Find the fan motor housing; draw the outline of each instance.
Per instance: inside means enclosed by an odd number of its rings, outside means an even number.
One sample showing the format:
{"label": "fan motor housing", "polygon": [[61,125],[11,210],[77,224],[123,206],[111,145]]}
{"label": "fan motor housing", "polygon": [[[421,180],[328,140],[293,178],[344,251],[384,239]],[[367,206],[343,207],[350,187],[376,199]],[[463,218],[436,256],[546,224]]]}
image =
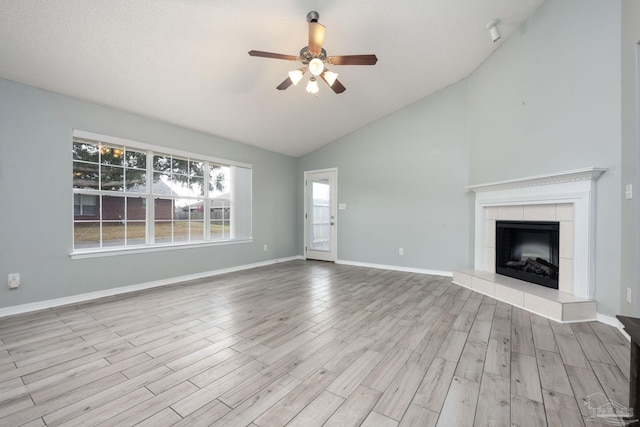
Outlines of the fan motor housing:
{"label": "fan motor housing", "polygon": [[300,50],[300,59],[303,64],[308,64],[312,59],[317,58],[323,61],[324,62],[326,62],[327,58],[327,53],[325,49],[323,48],[322,47],[321,52],[319,55],[315,55],[309,50],[308,45]]}

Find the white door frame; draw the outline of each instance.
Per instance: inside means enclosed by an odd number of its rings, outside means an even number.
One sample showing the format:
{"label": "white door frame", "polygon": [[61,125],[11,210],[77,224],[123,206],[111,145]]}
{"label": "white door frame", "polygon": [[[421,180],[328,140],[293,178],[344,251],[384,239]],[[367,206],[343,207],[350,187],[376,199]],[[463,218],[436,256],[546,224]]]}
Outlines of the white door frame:
{"label": "white door frame", "polygon": [[636,221],[635,252],[636,265],[635,272],[635,280],[633,292],[635,292],[635,301],[633,315],[637,317],[640,316],[640,223],[638,220],[638,215],[640,212],[640,197],[637,196],[640,189],[640,174],[638,168],[640,164],[640,41],[636,45],[636,80],[635,119],[636,157],[635,161],[636,167],[636,176],[634,185],[636,185],[633,197],[636,199],[634,208]]}
{"label": "white door frame", "polygon": [[337,229],[338,225],[337,216],[338,172],[338,168],[328,168],[326,169],[312,170],[304,172],[304,196],[303,207],[304,235],[303,239],[304,249],[304,256],[307,260],[309,244],[308,240],[309,238],[309,193],[307,184],[310,175],[317,174],[329,174],[332,179],[331,186],[331,214],[332,218],[331,237],[331,251],[324,253],[320,253],[314,250],[315,254],[309,258],[335,262],[337,259]]}

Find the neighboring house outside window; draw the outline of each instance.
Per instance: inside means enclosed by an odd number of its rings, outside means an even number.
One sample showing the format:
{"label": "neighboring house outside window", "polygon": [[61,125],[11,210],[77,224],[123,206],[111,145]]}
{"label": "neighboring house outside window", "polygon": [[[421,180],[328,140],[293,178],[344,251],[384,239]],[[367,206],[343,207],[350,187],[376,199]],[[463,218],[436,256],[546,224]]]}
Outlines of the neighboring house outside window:
{"label": "neighboring house outside window", "polygon": [[146,246],[164,246],[251,239],[251,166],[123,140],[75,131],[73,141],[74,253],[118,248],[125,249]]}
{"label": "neighboring house outside window", "polygon": [[81,194],[74,194],[74,215],[77,217],[81,217],[84,219],[96,218],[97,214],[96,204],[97,196]]}

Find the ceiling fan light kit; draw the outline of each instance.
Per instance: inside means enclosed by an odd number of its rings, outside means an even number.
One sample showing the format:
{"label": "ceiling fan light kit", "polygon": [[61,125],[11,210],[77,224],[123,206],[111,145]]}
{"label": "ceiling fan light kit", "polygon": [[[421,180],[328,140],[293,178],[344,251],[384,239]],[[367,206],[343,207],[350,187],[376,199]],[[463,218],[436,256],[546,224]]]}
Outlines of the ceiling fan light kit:
{"label": "ceiling fan light kit", "polygon": [[313,58],[309,63],[309,70],[314,76],[318,76],[322,73],[324,69],[324,65],[322,61],[318,58]]}
{"label": "ceiling fan light kit", "polygon": [[284,90],[293,84],[297,85],[303,77],[306,70],[310,72],[311,76],[306,88],[307,92],[314,94],[319,92],[317,81],[318,76],[337,94],[344,92],[346,88],[337,80],[338,74],[327,69],[326,65],[376,65],[377,59],[375,54],[357,55],[328,56],[322,45],[324,39],[325,29],[324,25],[318,23],[319,13],[311,10],[307,15],[307,22],[309,23],[308,46],[301,49],[298,56],[252,50],[248,52],[250,56],[264,57],[268,58],[300,61],[305,67],[289,72],[287,79],[277,86],[277,90]]}
{"label": "ceiling fan light kit", "polygon": [[308,93],[312,94],[316,94],[319,92],[319,88],[315,77],[311,77],[307,85],[306,90]]}
{"label": "ceiling fan light kit", "polygon": [[297,70],[289,71],[288,73],[289,77],[294,85],[297,85],[303,77],[304,73],[303,69],[299,69]]}
{"label": "ceiling fan light kit", "polygon": [[325,70],[322,74],[322,76],[327,83],[332,87],[337,79],[338,75],[337,73],[332,72],[327,69],[325,69]]}

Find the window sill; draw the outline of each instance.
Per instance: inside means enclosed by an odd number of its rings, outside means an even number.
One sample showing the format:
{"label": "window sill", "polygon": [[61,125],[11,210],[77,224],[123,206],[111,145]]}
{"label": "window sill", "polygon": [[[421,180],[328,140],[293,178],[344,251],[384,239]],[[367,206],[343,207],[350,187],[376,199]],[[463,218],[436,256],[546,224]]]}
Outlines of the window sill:
{"label": "window sill", "polygon": [[221,246],[235,244],[249,243],[253,242],[253,238],[246,238],[244,239],[239,239],[220,241],[194,242],[147,246],[135,246],[127,247],[91,249],[74,251],[70,253],[71,259],[81,259],[114,256],[142,253],[188,249],[216,246]]}

